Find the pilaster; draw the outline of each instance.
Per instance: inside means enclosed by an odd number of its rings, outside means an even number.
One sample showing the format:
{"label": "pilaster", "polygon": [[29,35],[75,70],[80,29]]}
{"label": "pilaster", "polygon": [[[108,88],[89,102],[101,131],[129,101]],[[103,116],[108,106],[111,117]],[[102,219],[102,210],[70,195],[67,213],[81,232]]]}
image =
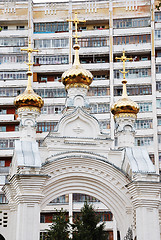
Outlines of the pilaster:
{"label": "pilaster", "polygon": [[145,178],[140,174],[141,175],[136,175],[134,181],[129,184],[128,188],[132,196],[132,199],[133,207],[136,213],[136,232],[137,240],[155,240],[153,239],[159,240],[160,238],[159,216],[159,212],[160,196],[161,185],[158,179],[158,175],[148,175],[148,177],[145,173]]}
{"label": "pilaster", "polygon": [[39,234],[40,212],[40,207],[41,201],[43,197],[42,192],[43,188],[48,177],[47,175],[43,175],[39,172],[35,171],[35,173],[30,173],[29,168],[24,171],[25,167],[20,174],[16,174],[10,179],[8,184],[4,186],[4,190],[9,201],[10,207],[12,213],[11,217],[15,224],[14,228],[14,232],[11,239],[14,240],[39,240]]}

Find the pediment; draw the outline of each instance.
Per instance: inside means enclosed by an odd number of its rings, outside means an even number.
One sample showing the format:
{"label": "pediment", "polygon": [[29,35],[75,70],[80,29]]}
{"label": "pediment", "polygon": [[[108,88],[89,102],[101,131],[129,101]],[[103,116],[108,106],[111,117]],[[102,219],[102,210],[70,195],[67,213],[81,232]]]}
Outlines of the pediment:
{"label": "pediment", "polygon": [[58,125],[58,129],[57,133],[59,137],[66,137],[85,138],[97,138],[103,135],[101,132],[99,123],[97,119],[83,110],[82,108],[78,107],[72,112],[63,116],[60,120]]}

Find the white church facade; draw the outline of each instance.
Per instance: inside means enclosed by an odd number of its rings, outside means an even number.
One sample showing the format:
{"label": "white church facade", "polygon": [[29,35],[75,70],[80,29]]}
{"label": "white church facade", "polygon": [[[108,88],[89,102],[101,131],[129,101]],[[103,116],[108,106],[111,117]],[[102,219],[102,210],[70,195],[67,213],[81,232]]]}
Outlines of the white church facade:
{"label": "white church facade", "polygon": [[[146,147],[134,147],[134,139],[135,133],[134,124],[139,108],[137,104],[128,98],[126,91],[125,64],[127,59],[124,52],[121,61],[123,61],[123,93],[121,98],[111,107],[111,111],[114,117],[116,127],[115,132],[117,143],[117,147],[115,147],[113,142],[108,135],[101,131],[98,120],[90,114],[90,109],[86,95],[93,78],[92,74],[88,71],[82,68],[79,61],[79,46],[77,42],[74,46],[75,54],[75,60],[73,66],[62,75],[62,81],[65,86],[67,93],[66,105],[63,111],[63,115],[58,124],[57,131],[50,132],[45,138],[40,149],[36,140],[36,120],[43,105],[43,99],[33,91],[31,81],[32,72],[30,55],[33,51],[30,45],[28,49],[26,49],[29,54],[28,84],[25,92],[16,97],[14,104],[16,105],[20,123],[20,139],[16,141],[13,159],[8,178],[8,183],[5,184],[3,188],[8,200],[8,205],[3,207],[8,213],[8,224],[6,228],[0,227],[0,234],[7,240],[40,240],[40,213],[46,209],[49,202],[58,197],[64,195],[70,195],[69,202],[72,202],[72,194],[77,193],[86,194],[97,199],[112,212],[115,220],[116,228],[116,232],[119,231],[121,240],[123,240],[130,228],[133,233],[133,239],[138,240],[160,240],[160,234],[159,216],[160,194],[160,179],[150,159]],[[117,234],[114,234],[114,240],[117,240]],[[72,207],[69,210],[70,217],[72,212]],[[77,30],[75,34],[77,39]]]}

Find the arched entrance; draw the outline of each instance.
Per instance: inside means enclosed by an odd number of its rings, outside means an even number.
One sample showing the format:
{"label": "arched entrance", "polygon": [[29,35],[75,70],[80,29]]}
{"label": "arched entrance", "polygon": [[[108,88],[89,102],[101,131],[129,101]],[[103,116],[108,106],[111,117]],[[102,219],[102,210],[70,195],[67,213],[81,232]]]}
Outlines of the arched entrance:
{"label": "arched entrance", "polygon": [[0,233],[0,240],[5,240],[5,239]]}
{"label": "arched entrance", "polygon": [[43,192],[44,196],[45,196],[42,202],[41,209],[42,209],[51,201],[61,195],[66,194],[77,192],[90,195],[98,199],[106,206],[110,209],[114,216],[117,222],[118,228],[121,234],[122,239],[126,234],[127,230],[132,224],[132,209],[131,196],[126,187],[129,182],[129,180],[122,171],[115,167],[109,163],[104,161],[101,159],[93,159],[90,155],[82,158],[74,156],[71,156],[64,158],[63,157],[53,161],[52,160],[47,163],[43,166],[42,174],[48,174],[50,178],[47,183]]}

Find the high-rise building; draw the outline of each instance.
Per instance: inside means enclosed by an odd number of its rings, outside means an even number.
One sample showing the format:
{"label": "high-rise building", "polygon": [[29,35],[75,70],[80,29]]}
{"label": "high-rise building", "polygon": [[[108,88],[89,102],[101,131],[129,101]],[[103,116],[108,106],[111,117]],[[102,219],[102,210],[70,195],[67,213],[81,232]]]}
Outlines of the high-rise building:
{"label": "high-rise building", "polygon": [[[14,105],[14,98],[25,90],[27,83],[27,66],[28,56],[26,51],[21,51],[21,48],[26,49],[30,39],[32,48],[39,50],[32,53],[34,64],[32,68],[33,76],[32,86],[36,93],[44,99],[44,105],[37,120],[37,131],[36,138],[41,150],[41,144],[50,131],[56,131],[58,122],[62,116],[62,112],[66,104],[66,92],[61,80],[62,74],[72,65],[74,58],[74,52],[72,47],[75,42],[73,38],[75,34],[75,24],[72,20],[76,11],[79,18],[78,30],[78,42],[80,46],[80,61],[83,67],[91,72],[94,78],[87,94],[87,99],[92,113],[98,120],[103,132],[113,140],[112,147],[117,147],[118,141],[113,117],[110,111],[111,105],[119,99],[122,93],[122,86],[121,81],[123,76],[121,72],[122,64],[117,57],[121,56],[124,49],[129,59],[126,63],[127,75],[127,92],[131,99],[138,103],[140,108],[135,125],[136,132],[135,141],[135,146],[145,146],[158,174],[160,169],[161,151],[161,83],[160,79],[161,73],[161,11],[155,7],[158,3],[153,0],[85,0],[79,1],[75,0],[49,1],[45,2],[21,0],[0,0],[0,25],[3,29],[0,33],[0,151],[0,187],[5,184],[12,158],[16,140],[20,138],[19,121],[18,115]],[[69,203],[69,195],[63,195],[58,199],[54,199],[51,204],[64,202]],[[78,193],[72,197],[77,202],[90,197]],[[49,221],[51,216],[47,211],[41,214],[41,222]],[[102,206],[105,218],[112,219],[110,210]],[[7,203],[7,199],[1,189],[0,190],[0,203]],[[5,214],[4,217],[4,227],[5,225]],[[115,236],[117,231],[115,227]]]}

